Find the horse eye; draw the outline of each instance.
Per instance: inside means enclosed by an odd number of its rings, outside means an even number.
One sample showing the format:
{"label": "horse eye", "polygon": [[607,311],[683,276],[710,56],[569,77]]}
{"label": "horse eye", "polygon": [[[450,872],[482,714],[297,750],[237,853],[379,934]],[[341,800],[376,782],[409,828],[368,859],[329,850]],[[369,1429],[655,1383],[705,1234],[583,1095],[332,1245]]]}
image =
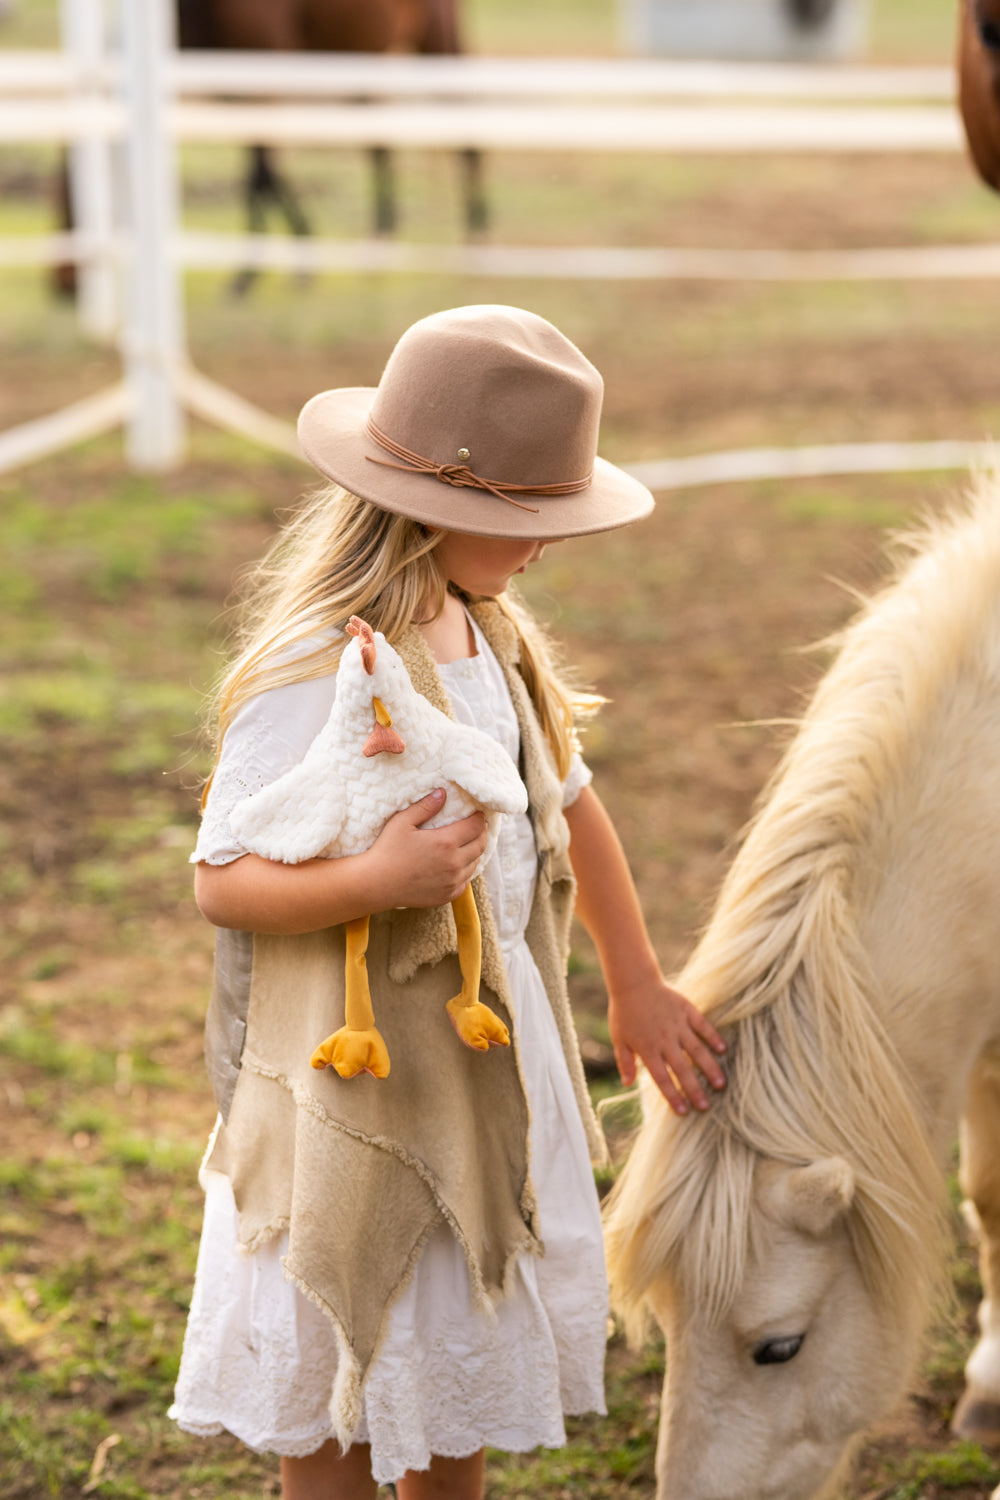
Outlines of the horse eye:
{"label": "horse eye", "polygon": [[752,1353],[754,1363],[760,1366],[785,1363],[793,1359],[801,1348],[804,1341],[804,1335],[764,1340],[754,1346]]}

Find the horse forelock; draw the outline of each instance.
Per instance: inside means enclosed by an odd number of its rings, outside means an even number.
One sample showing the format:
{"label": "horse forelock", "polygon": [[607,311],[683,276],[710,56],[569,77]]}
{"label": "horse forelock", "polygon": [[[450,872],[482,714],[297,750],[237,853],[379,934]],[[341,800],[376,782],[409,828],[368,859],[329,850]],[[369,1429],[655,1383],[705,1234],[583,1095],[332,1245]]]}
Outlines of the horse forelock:
{"label": "horse forelock", "polygon": [[648,1084],[646,1115],[606,1212],[609,1266],[616,1305],[634,1325],[644,1299],[679,1288],[709,1317],[724,1317],[739,1292],[755,1236],[754,1174],[761,1159],[800,1165],[837,1155],[851,1163],[856,1185],[848,1227],[861,1272],[874,1296],[909,1320],[917,1317],[942,1272],[943,1178],[913,1084],[881,1014],[878,985],[859,935],[857,901],[878,858],[882,825],[906,812],[899,799],[928,741],[948,735],[938,720],[960,677],[1000,673],[1000,662],[982,659],[1000,633],[983,627],[1000,610],[1000,483],[984,478],[974,487],[967,507],[898,542],[908,561],[840,638],[839,651],[766,793],[721,891],[714,915],[677,985],[708,1013],[726,1037],[728,1085],[706,1116],[676,1121]]}

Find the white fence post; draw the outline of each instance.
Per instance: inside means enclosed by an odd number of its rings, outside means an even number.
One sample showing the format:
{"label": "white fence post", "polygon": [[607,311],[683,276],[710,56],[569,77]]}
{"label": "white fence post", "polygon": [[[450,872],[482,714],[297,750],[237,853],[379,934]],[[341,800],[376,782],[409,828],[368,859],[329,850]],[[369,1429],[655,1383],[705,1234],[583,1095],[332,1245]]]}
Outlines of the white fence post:
{"label": "white fence post", "polygon": [[137,468],[162,469],[181,461],[185,450],[185,423],[175,379],[185,359],[183,311],[180,275],[172,254],[178,219],[178,186],[173,142],[167,130],[166,113],[168,83],[165,63],[174,46],[174,16],[170,0],[123,0],[121,8],[131,237],[127,262],[127,307],[122,349],[131,406],[126,443],[129,460]]}
{"label": "white fence post", "polygon": [[[81,133],[68,149],[69,196],[74,226],[87,243],[87,256],[76,268],[77,306],[82,327],[95,338],[108,343],[119,329],[119,299],[115,267],[110,256],[113,230],[112,145],[108,140],[93,134]],[[102,69],[106,61],[106,26],[103,0],[61,0],[61,24],[63,47],[75,70],[77,98],[100,98],[103,82]]]}

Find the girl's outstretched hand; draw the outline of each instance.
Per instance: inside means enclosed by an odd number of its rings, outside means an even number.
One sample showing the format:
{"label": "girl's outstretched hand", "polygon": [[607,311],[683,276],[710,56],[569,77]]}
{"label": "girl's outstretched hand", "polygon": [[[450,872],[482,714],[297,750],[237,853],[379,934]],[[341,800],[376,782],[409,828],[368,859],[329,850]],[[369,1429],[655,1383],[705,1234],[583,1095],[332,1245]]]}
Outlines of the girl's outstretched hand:
{"label": "girl's outstretched hand", "polygon": [[725,1076],[717,1059],[726,1047],[713,1025],[692,1003],[658,976],[653,982],[609,993],[609,1030],[619,1072],[626,1087],[634,1082],[638,1057],[675,1113],[684,1116],[692,1106],[702,1112],[710,1107],[700,1074],[717,1091],[725,1087]]}

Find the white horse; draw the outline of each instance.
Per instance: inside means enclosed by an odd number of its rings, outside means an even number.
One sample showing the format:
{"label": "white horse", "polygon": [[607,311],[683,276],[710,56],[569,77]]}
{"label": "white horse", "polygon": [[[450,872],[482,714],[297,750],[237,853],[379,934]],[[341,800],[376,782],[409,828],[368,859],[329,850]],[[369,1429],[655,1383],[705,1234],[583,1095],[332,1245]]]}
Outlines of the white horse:
{"label": "white horse", "polygon": [[709,1014],[728,1040],[729,1087],[705,1116],[676,1120],[646,1080],[643,1123],[610,1202],[606,1228],[613,1296],[634,1332],[650,1307],[667,1335],[667,1360],[657,1461],[659,1500],[801,1500],[830,1493],[841,1477],[855,1439],[899,1400],[911,1375],[944,1262],[946,1164],[961,1120],[962,1183],[981,1233],[982,1336],[971,1358],[956,1428],[972,1438],[1000,1438],[1000,479],[982,479],[961,511],[909,542],[913,556],[849,629],[734,861],[710,924],[678,983]]}

